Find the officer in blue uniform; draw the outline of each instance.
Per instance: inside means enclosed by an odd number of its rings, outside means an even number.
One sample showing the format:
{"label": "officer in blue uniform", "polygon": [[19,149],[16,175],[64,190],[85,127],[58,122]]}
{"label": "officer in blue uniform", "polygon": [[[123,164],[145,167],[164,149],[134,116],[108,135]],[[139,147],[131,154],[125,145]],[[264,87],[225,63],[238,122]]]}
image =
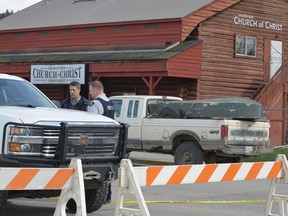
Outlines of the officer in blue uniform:
{"label": "officer in blue uniform", "polygon": [[102,82],[101,82],[97,80],[92,82],[89,85],[89,92],[92,98],[92,99],[89,104],[87,111],[93,113],[100,114],[108,117],[112,119],[114,119],[114,115],[115,111],[113,104],[109,99],[104,92],[104,88]]}
{"label": "officer in blue uniform", "polygon": [[[92,82],[89,85],[89,92],[92,98],[92,99],[89,104],[87,111],[89,112],[98,114],[114,119],[115,110],[113,104],[109,99],[104,92],[104,87],[101,81],[97,80]],[[109,183],[106,203],[110,203],[111,201],[112,190],[111,189],[111,183],[110,185]]]}

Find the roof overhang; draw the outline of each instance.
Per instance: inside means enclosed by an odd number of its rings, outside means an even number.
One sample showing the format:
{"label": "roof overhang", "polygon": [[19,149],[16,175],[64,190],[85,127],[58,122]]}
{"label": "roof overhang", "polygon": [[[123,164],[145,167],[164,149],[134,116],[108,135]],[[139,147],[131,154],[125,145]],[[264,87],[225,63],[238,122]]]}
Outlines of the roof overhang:
{"label": "roof overhang", "polygon": [[[165,49],[128,50],[111,50],[103,51],[69,52],[33,53],[5,54],[0,54],[0,65],[14,65],[23,64],[27,65],[36,64],[63,64],[82,63],[89,64],[90,72],[94,73],[93,69],[98,68],[99,65],[106,65],[104,71],[97,71],[102,74],[107,73],[112,73],[105,76],[110,76],[122,73],[122,77],[123,76],[135,76],[145,72],[139,66],[146,64],[150,64],[151,71],[145,71],[152,73],[165,76],[170,76],[166,65],[168,60],[173,58],[199,44],[202,41],[195,40],[193,41],[187,41],[182,43],[178,43]],[[136,65],[134,69],[134,74],[127,71],[129,67],[126,65]],[[177,72],[172,75],[177,77]],[[111,66],[111,70],[106,68]],[[160,62],[159,66],[155,65]],[[127,75],[123,74],[123,73],[127,72]]]}

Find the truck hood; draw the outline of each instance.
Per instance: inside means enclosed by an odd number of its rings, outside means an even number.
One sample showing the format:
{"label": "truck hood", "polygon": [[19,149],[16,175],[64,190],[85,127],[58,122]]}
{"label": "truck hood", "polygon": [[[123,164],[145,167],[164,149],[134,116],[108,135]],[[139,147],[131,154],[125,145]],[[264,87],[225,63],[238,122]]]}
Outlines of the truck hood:
{"label": "truck hood", "polygon": [[104,116],[92,113],[81,111],[57,108],[35,107],[37,108],[22,107],[0,106],[0,121],[2,125],[8,122],[21,122],[31,124],[40,124],[62,122],[75,122],[73,121],[82,122],[89,122],[106,123],[118,124],[117,122],[111,119]]}

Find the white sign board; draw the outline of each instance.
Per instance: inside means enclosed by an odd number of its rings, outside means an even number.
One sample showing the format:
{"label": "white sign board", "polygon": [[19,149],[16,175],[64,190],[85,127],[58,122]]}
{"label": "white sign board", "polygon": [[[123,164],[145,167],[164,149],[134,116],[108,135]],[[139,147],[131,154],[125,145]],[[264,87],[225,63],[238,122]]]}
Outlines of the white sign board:
{"label": "white sign board", "polygon": [[70,64],[68,65],[31,65],[30,80],[31,83],[36,84],[68,84],[73,81],[77,81],[81,84],[85,84],[85,64]]}

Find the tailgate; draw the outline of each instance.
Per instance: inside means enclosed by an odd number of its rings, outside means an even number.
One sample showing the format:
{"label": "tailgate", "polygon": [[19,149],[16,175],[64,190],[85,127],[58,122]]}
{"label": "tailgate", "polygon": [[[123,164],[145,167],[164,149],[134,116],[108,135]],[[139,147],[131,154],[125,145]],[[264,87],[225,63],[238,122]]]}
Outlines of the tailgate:
{"label": "tailgate", "polygon": [[270,123],[266,121],[250,121],[228,120],[228,131],[227,144],[247,144],[252,145],[261,144],[269,144],[269,133]]}

